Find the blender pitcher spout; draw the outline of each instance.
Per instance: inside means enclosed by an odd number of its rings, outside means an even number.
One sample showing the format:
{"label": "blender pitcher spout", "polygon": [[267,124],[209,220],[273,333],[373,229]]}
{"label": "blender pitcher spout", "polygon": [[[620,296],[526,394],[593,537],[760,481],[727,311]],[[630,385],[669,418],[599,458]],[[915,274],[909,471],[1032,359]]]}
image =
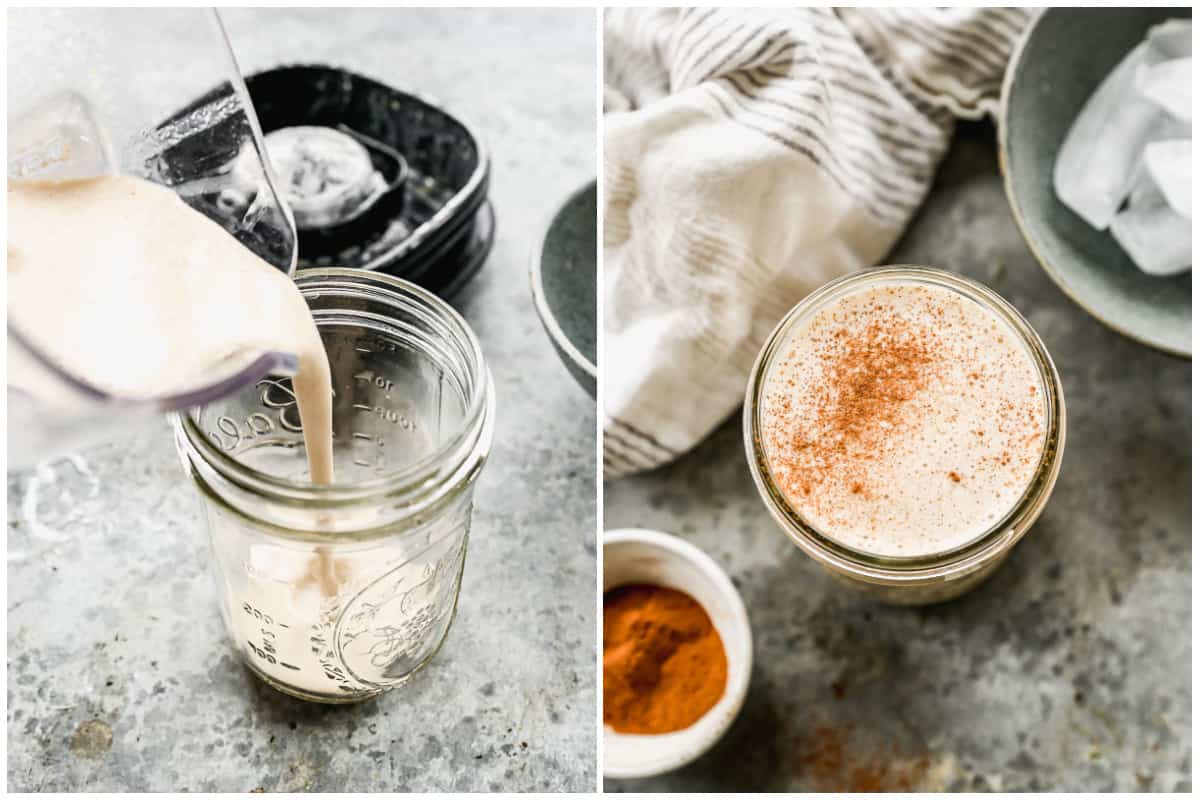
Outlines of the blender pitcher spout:
{"label": "blender pitcher spout", "polygon": [[[8,14],[8,180],[67,180],[120,174],[134,176],[168,187],[193,208],[208,216],[255,254],[290,276],[296,270],[297,238],[293,215],[279,192],[266,152],[259,123],[217,11],[193,9],[15,9]],[[165,412],[180,410],[242,390],[267,374],[290,374],[297,368],[294,355],[266,352],[214,375],[213,383],[167,397],[135,400],[112,396],[64,368],[13,326],[11,312],[8,327],[9,470],[29,467],[42,460],[106,440]]]}

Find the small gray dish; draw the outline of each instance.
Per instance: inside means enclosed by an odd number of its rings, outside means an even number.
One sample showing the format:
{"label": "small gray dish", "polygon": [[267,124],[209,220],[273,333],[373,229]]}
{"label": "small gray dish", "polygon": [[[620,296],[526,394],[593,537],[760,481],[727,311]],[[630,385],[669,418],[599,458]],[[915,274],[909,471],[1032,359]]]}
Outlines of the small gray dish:
{"label": "small gray dish", "polygon": [[1166,352],[1187,357],[1191,355],[1191,272],[1172,277],[1157,277],[1141,273],[1108,231],[1096,231],[1058,199],[1052,184],[1053,165],[1070,125],[1103,78],[1145,35],[1148,28],[1171,17],[1190,17],[1190,9],[1145,8],[1053,8],[1041,13],[1029,27],[1010,59],[1003,88],[999,129],[1000,161],[1007,195],[1018,226],[1037,260],[1066,294],[1097,319],[1119,333]]}
{"label": "small gray dish", "polygon": [[596,181],[592,180],[574,193],[556,210],[534,250],[531,265],[532,292],[537,313],[561,360],[579,384],[594,398],[597,387],[596,347],[597,231],[596,223],[597,205]]}

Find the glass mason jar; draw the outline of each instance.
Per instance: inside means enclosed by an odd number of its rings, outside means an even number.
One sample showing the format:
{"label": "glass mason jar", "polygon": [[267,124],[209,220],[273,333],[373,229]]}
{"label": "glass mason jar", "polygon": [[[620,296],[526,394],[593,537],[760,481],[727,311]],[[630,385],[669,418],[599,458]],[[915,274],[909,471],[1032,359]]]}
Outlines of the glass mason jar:
{"label": "glass mason jar", "polygon": [[[772,516],[792,541],[843,584],[864,591],[882,602],[904,605],[928,604],[951,599],[975,587],[993,572],[1039,517],[1056,481],[1064,451],[1066,422],[1064,393],[1051,357],[1035,331],[1016,309],[992,290],[961,276],[925,267],[899,266],[867,270],[831,282],[807,297],[783,318],[760,351],[749,381],[743,415],[744,439],[749,466],[761,496]],[[1045,435],[1037,467],[1019,500],[998,523],[966,544],[947,551],[906,557],[879,556],[848,547],[824,534],[792,507],[772,476],[764,448],[762,404],[766,380],[790,334],[836,300],[865,288],[914,284],[948,289],[980,305],[1014,333],[1034,364],[1045,411]]]}
{"label": "glass mason jar", "polygon": [[402,280],[363,270],[315,269],[300,271],[295,279],[313,312],[333,369],[334,485],[310,484],[299,418],[289,379],[266,378],[251,389],[174,418],[175,439],[185,467],[199,489],[206,512],[223,617],[235,647],[248,666],[274,688],[304,699],[332,703],[362,700],[404,683],[433,657],[448,632],[456,608],[471,517],[473,486],[490,450],[494,420],[494,388],[477,339],[460,315],[433,294]]}

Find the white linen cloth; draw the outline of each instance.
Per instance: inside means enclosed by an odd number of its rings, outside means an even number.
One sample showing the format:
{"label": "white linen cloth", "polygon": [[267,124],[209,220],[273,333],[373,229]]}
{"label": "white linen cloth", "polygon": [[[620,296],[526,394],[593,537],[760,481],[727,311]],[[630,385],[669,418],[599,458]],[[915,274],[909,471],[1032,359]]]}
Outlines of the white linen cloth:
{"label": "white linen cloth", "polygon": [[832,278],[877,264],[893,246],[929,189],[937,165],[949,145],[954,118],[994,115],[1008,55],[1032,15],[1030,9],[804,9],[608,9],[604,16],[605,89],[603,199],[604,390],[603,394],[605,475],[616,476],[658,466],[691,449],[741,404],[754,358],[771,330],[794,304]]}

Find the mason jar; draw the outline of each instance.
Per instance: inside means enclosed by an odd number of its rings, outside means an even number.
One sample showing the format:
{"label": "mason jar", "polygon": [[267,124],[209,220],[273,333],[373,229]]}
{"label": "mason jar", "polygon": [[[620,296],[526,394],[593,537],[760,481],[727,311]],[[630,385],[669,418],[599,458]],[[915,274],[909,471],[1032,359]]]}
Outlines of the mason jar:
{"label": "mason jar", "polygon": [[[792,541],[841,583],[891,604],[912,605],[940,602],[963,594],[990,576],[1040,516],[1055,483],[1063,457],[1066,425],[1064,392],[1049,353],[1034,330],[1018,311],[992,290],[959,275],[923,267],[901,266],[873,269],[835,280],[808,296],[784,317],[761,349],[749,380],[743,415],[744,440],[748,462],[761,497],[771,515]],[[1013,333],[1032,363],[1045,415],[1040,455],[1018,500],[994,525],[965,543],[942,551],[900,556],[871,553],[840,542],[795,508],[773,475],[764,440],[764,394],[769,375],[783,356],[782,350],[795,331],[804,330],[815,316],[841,299],[867,288],[886,288],[913,285],[947,289],[985,310],[989,318]]]}
{"label": "mason jar", "polygon": [[477,339],[460,315],[436,296],[410,283],[374,272],[342,269],[314,269],[297,272],[296,282],[309,305],[330,358],[332,372],[335,484],[309,483],[301,425],[289,378],[265,378],[250,390],[174,417],[175,440],[184,465],[202,495],[222,613],[235,650],[257,675],[280,691],[308,700],[333,703],[359,701],[406,682],[433,657],[447,635],[455,613],[470,527],[473,487],[490,450],[494,419],[494,388]]}

